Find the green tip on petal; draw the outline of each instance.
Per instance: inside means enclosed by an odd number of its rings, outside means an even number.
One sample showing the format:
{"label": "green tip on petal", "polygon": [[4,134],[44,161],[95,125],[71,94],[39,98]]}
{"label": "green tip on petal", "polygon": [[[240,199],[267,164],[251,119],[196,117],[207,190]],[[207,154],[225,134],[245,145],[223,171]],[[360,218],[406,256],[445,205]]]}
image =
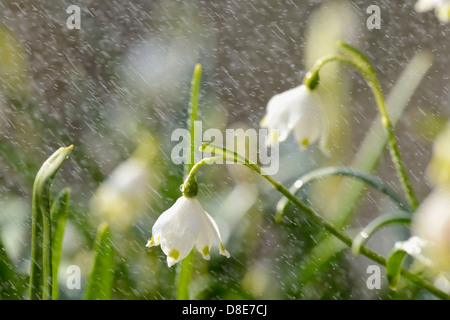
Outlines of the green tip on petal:
{"label": "green tip on petal", "polygon": [[303,148],[305,148],[309,146],[309,140],[310,139],[306,138],[302,140],[301,144]]}
{"label": "green tip on petal", "polygon": [[173,259],[173,260],[177,261],[180,255],[179,251],[176,249],[170,249],[168,253],[168,257]]}
{"label": "green tip on petal", "polygon": [[220,243],[220,250],[221,254],[222,254],[228,258],[230,257],[230,255],[226,249],[224,247],[222,243]]}
{"label": "green tip on petal", "polygon": [[152,236],[150,240],[148,242],[146,246],[149,247],[156,245],[155,244],[154,237]]}
{"label": "green tip on petal", "polygon": [[202,249],[202,252],[203,256],[207,257],[208,255],[209,257],[209,248],[210,247],[206,246]]}

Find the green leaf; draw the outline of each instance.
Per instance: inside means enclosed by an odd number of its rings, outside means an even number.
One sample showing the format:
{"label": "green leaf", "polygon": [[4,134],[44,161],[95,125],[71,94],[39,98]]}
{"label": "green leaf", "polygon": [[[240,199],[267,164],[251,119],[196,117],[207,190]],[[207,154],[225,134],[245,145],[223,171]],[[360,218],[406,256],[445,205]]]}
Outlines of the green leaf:
{"label": "green leaf", "polygon": [[33,188],[32,209],[32,232],[31,255],[29,299],[42,299],[46,300],[52,298],[52,251],[51,244],[52,240],[51,233],[52,225],[51,225],[50,202],[50,190],[51,184],[60,168],[71,152],[74,146],[65,147],[59,149],[51,156],[47,159],[38,172],[35,179]]}
{"label": "green leaf", "polygon": [[53,278],[52,299],[57,301],[58,297],[58,270],[61,258],[62,252],[62,248],[64,232],[68,213],[68,204],[70,196],[70,190],[66,188],[67,189],[62,190],[55,200],[53,201],[51,209],[52,233],[52,266]]}
{"label": "green leaf", "polygon": [[[369,185],[383,193],[392,199],[402,209],[412,213],[412,211],[408,203],[407,203],[390,188],[379,179],[379,178],[361,171],[348,167],[324,167],[308,172],[296,181],[289,190],[292,194],[296,194],[307,184],[313,181],[322,179],[329,176],[339,176],[353,178]],[[286,211],[290,203],[284,196],[277,204],[275,216],[275,221],[280,222]]]}
{"label": "green leaf", "polygon": [[114,277],[114,250],[111,239],[110,229],[108,224],[104,223],[98,228],[94,246],[94,259],[92,268],[87,283],[84,299],[87,300],[109,300],[112,298],[112,294]]}
{"label": "green leaf", "polygon": [[357,235],[353,241],[352,248],[352,253],[357,256],[360,252],[361,246],[365,245],[370,238],[376,231],[385,226],[393,224],[409,224],[411,221],[411,215],[406,213],[396,213],[392,214],[385,214],[374,219]]}
{"label": "green leaf", "polygon": [[16,282],[16,278],[14,270],[7,253],[0,239],[0,300],[14,299],[18,299],[17,289],[14,284]]}
{"label": "green leaf", "polygon": [[386,273],[388,282],[391,289],[395,291],[397,288],[398,283],[400,278],[400,274],[403,262],[407,256],[407,252],[400,248],[394,248],[391,252],[387,258],[386,263]]}
{"label": "green leaf", "polygon": [[395,243],[394,247],[386,259],[386,272],[389,285],[392,290],[396,290],[400,277],[401,270],[402,272],[407,273],[404,269],[402,271],[402,264],[407,255],[411,256],[417,261],[421,263],[426,266],[430,264],[430,262],[427,258],[422,255],[423,248],[426,242],[421,238],[417,236],[411,236],[408,240],[404,241],[399,241]]}

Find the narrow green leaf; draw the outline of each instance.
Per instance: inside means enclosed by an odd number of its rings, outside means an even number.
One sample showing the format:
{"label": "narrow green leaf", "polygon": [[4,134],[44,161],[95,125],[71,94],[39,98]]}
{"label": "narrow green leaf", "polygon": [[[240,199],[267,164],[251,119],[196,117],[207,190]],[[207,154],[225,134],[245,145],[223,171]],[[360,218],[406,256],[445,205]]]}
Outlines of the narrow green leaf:
{"label": "narrow green leaf", "polygon": [[394,247],[386,259],[386,272],[389,285],[392,290],[397,290],[397,286],[400,278],[400,273],[407,275],[409,272],[402,268],[402,264],[407,255],[409,255],[419,262],[424,265],[429,265],[430,261],[422,254],[423,248],[426,242],[421,238],[417,236],[413,236],[405,241],[399,241],[395,243]]}
{"label": "narrow green leaf", "polygon": [[108,224],[104,223],[98,228],[94,246],[94,259],[92,268],[88,279],[84,297],[85,300],[109,300],[112,298],[112,294],[114,277],[114,250],[111,238],[110,229]]}
{"label": "narrow green leaf", "polygon": [[406,213],[395,213],[393,214],[386,214],[378,217],[373,220],[357,235],[353,241],[352,246],[352,253],[355,255],[359,255],[361,246],[365,245],[370,238],[376,231],[385,226],[395,224],[409,224],[411,221],[411,215]]}
{"label": "narrow green leaf", "polygon": [[29,299],[42,299],[46,300],[52,298],[52,251],[51,246],[52,238],[51,233],[50,196],[50,188],[52,182],[60,168],[71,152],[74,146],[65,147],[59,149],[51,156],[47,159],[38,172],[35,179],[33,188],[32,211],[32,232],[31,255]]}
{"label": "narrow green leaf", "polygon": [[407,252],[400,248],[394,248],[391,252],[387,258],[386,263],[386,272],[387,278],[389,285],[392,290],[396,290],[400,278],[400,274],[403,262],[407,256]]}
{"label": "narrow green leaf", "polygon": [[[412,212],[410,206],[390,188],[382,182],[379,178],[361,171],[348,167],[324,167],[308,172],[296,181],[289,190],[291,193],[296,194],[307,184],[313,181],[322,179],[329,176],[343,176],[355,179],[367,184],[378,190],[391,198],[394,202],[398,204],[400,208],[409,212]],[[290,203],[284,196],[277,204],[275,216],[275,221],[281,221]]]}
{"label": "narrow green leaf", "polygon": [[52,266],[53,278],[52,299],[57,301],[58,297],[58,270],[61,258],[62,252],[62,248],[65,226],[67,218],[68,210],[68,204],[70,196],[70,190],[66,188],[67,189],[62,190],[55,200],[53,201],[51,209],[52,233]]}
{"label": "narrow green leaf", "polygon": [[19,299],[17,289],[14,284],[16,281],[16,276],[12,265],[8,255],[2,243],[0,237],[0,300]]}

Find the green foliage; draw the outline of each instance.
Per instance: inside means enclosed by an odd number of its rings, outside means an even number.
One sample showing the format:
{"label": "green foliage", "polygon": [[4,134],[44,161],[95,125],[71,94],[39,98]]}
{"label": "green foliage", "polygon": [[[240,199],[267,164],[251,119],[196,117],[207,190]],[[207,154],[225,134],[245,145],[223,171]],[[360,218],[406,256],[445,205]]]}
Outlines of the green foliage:
{"label": "green foliage", "polygon": [[411,214],[403,213],[396,213],[392,214],[385,214],[372,220],[358,235],[354,238],[352,246],[352,251],[354,255],[359,255],[361,246],[365,245],[367,242],[376,231],[383,227],[394,224],[410,224],[411,220]]}
{"label": "green foliage", "polygon": [[68,214],[68,206],[70,195],[69,189],[65,189],[61,191],[53,202],[51,209],[52,237],[52,266],[53,278],[52,299],[57,301],[59,292],[58,283],[58,271],[61,259],[63,242],[64,232],[67,218]]}
{"label": "green foliage", "polygon": [[392,290],[397,290],[398,283],[400,279],[400,275],[403,262],[407,256],[407,252],[405,250],[398,248],[394,248],[389,255],[386,262],[386,273],[389,285]]}
{"label": "green foliage", "polygon": [[114,277],[114,249],[111,238],[111,234],[109,226],[107,224],[103,224],[98,227],[93,250],[93,263],[91,271],[88,278],[84,296],[84,300],[108,300],[112,298]]}
{"label": "green foliage", "polygon": [[50,188],[54,178],[62,165],[72,151],[73,146],[59,149],[45,161],[36,176],[33,189],[32,212],[32,238],[31,257],[30,278],[29,299],[44,299],[42,300],[52,299],[52,288],[53,282],[52,278],[53,274],[52,269],[52,232],[51,209]]}

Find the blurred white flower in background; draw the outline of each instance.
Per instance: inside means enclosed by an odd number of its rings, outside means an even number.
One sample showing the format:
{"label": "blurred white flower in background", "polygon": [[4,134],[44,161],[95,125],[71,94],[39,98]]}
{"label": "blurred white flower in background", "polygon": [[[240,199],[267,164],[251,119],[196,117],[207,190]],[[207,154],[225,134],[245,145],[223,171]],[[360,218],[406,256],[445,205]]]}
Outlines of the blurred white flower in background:
{"label": "blurred white flower in background", "polygon": [[282,142],[286,139],[291,131],[294,131],[295,138],[302,147],[306,147],[320,140],[322,147],[326,137],[326,124],[324,116],[322,112],[318,95],[303,84],[296,87],[275,95],[269,101],[267,105],[267,112],[261,123],[262,127],[270,129],[279,129],[278,134],[273,134],[268,137],[268,144],[278,141]]}
{"label": "blurred white flower in background", "polygon": [[195,246],[199,252],[203,255],[204,259],[209,260],[210,256],[209,253],[211,246],[215,241],[219,247],[219,253],[227,257],[231,256],[223,246],[217,225],[213,218],[204,210],[196,198],[188,198],[183,195],[176,201],[174,205],[159,216],[152,229],[152,236],[146,246],[149,247],[160,245],[162,250],[167,256],[167,261],[169,268],[186,257]]}
{"label": "blurred white flower in background", "polygon": [[91,210],[96,213],[98,217],[107,222],[115,231],[122,232],[128,230],[133,222],[148,209],[148,205],[151,198],[150,193],[158,188],[160,182],[152,171],[150,163],[155,158],[158,148],[153,138],[148,134],[145,133],[140,136],[140,140],[137,148],[128,159],[118,165],[101,185],[97,189],[90,202]]}
{"label": "blurred white flower in background", "polygon": [[426,257],[431,260],[431,269],[438,272],[450,273],[450,188],[436,188],[425,200],[421,205],[415,215],[413,226],[413,234],[427,241],[423,247],[423,252]]}
{"label": "blurred white flower in background", "polygon": [[434,185],[434,189],[421,204],[415,214],[412,227],[412,234],[426,240],[423,248],[423,253],[426,258],[430,260],[430,269],[438,276],[443,274],[450,277],[450,151],[450,123],[445,130],[435,139],[432,158],[427,169],[428,176]]}
{"label": "blurred white flower in background", "polygon": [[415,5],[415,10],[418,12],[424,12],[435,9],[435,13],[438,18],[442,23],[446,23],[450,22],[450,1],[448,0],[418,0]]}

